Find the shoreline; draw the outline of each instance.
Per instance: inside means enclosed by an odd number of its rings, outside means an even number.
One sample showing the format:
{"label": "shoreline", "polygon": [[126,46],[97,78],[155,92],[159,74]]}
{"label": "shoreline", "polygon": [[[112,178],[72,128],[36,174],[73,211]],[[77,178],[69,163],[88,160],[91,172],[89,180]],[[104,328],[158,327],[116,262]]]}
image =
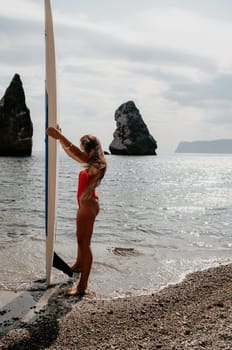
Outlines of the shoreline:
{"label": "shoreline", "polygon": [[182,282],[164,288],[159,292],[148,295],[107,300],[96,299],[93,295],[87,295],[82,299],[66,297],[64,292],[68,288],[67,284],[52,291],[48,291],[44,293],[34,292],[34,300],[36,305],[31,309],[31,319],[15,320],[14,328],[3,334],[0,343],[1,349],[72,349],[87,349],[91,350],[102,349],[131,349],[189,349],[193,350],[206,349],[232,349],[232,264],[228,264],[193,273],[186,276]]}

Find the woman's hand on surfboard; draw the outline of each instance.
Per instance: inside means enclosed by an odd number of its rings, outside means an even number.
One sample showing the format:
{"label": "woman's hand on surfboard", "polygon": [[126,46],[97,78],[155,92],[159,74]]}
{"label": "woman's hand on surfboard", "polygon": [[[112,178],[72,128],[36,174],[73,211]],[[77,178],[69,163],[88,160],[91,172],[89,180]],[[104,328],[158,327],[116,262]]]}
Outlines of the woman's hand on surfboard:
{"label": "woman's hand on surfboard", "polygon": [[50,136],[55,139],[59,140],[61,138],[61,134],[60,130],[62,129],[59,128],[49,127],[47,130],[47,135]]}

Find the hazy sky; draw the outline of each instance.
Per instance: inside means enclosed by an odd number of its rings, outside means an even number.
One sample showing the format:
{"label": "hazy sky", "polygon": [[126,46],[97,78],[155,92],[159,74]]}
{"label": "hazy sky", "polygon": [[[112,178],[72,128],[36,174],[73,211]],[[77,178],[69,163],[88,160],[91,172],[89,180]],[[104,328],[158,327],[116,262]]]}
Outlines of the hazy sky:
{"label": "hazy sky", "polygon": [[[115,110],[123,103],[129,100],[134,101],[151,133],[158,143],[158,153],[173,153],[179,141],[231,138],[232,132],[232,49],[231,41],[232,25],[232,0],[63,0],[51,0],[55,33],[58,89],[58,115],[63,132],[75,143],[84,134],[89,133],[96,134],[101,140],[105,150],[109,147],[116,125],[114,119]],[[45,109],[44,104],[45,56],[44,27],[44,0],[0,0],[0,97],[2,97],[14,74],[19,73],[23,82],[27,102],[34,126],[34,149],[41,149],[44,144]]]}

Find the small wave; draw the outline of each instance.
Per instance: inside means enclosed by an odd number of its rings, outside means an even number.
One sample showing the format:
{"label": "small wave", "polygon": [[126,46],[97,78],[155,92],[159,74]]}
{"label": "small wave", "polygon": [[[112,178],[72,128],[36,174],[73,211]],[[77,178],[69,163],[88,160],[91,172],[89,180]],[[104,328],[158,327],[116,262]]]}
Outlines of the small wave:
{"label": "small wave", "polygon": [[217,212],[222,212],[231,210],[231,207],[213,207],[215,208],[211,208],[207,209],[209,210],[210,213],[210,211],[214,213],[211,213],[211,215],[216,215],[219,213]]}
{"label": "small wave", "polygon": [[120,270],[113,266],[113,265],[101,262],[95,262],[96,265],[99,265],[110,269],[114,270],[118,272],[120,272]]}
{"label": "small wave", "polygon": [[125,256],[136,256],[141,255],[141,253],[135,249],[133,248],[114,247],[114,248],[109,249],[110,252],[116,255]]}
{"label": "small wave", "polygon": [[1,198],[0,203],[8,204],[17,201],[14,199],[2,199]]}
{"label": "small wave", "polygon": [[165,211],[176,212],[186,213],[201,212],[205,213],[206,208],[201,206],[172,206],[168,207],[164,207],[161,209]]}

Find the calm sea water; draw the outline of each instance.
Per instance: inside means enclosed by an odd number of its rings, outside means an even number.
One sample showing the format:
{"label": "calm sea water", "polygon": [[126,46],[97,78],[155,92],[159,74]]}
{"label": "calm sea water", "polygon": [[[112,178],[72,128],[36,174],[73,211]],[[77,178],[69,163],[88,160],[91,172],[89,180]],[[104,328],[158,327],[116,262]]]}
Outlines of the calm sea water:
{"label": "calm sea water", "polygon": [[[101,204],[101,211],[96,221],[93,239],[93,247],[94,261],[89,286],[97,295],[107,297],[144,294],[156,291],[167,284],[177,282],[187,273],[230,261],[232,250],[232,155],[179,155],[175,154],[170,156],[144,157],[107,156],[108,171],[98,191]],[[44,158],[42,153],[35,153],[31,158],[0,158],[0,180],[1,184],[0,199],[0,257],[1,267],[0,290],[25,290],[33,284],[36,279],[45,278],[44,185]],[[59,174],[59,185],[55,250],[69,263],[74,262],[76,251],[75,227],[77,174],[80,169],[79,165],[62,153],[60,157]],[[54,270],[54,281],[63,281],[68,278],[60,272]]]}

